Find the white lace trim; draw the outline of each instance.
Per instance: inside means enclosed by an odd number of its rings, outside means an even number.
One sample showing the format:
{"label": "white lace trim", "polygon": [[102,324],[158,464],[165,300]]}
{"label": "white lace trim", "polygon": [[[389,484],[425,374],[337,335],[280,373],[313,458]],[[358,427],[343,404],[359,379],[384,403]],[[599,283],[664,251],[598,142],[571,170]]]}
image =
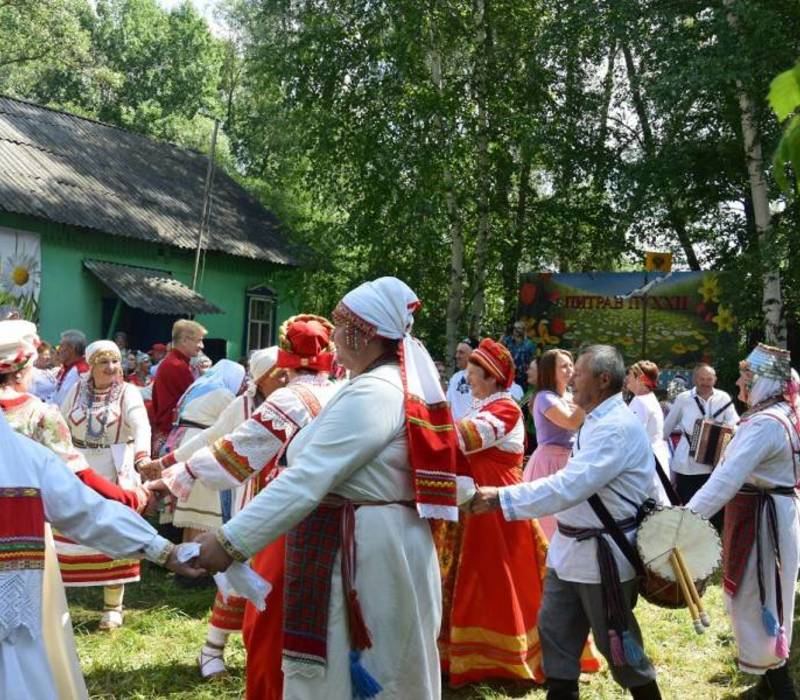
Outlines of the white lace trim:
{"label": "white lace trim", "polygon": [[27,633],[31,639],[37,639],[41,634],[42,581],[43,573],[41,568],[32,570],[20,570],[0,571],[0,642],[8,641],[12,643],[22,635]]}
{"label": "white lace trim", "polygon": [[513,400],[509,391],[502,391],[496,392],[482,399],[473,398],[471,405],[471,411],[477,411],[492,402],[504,398],[509,398]]}

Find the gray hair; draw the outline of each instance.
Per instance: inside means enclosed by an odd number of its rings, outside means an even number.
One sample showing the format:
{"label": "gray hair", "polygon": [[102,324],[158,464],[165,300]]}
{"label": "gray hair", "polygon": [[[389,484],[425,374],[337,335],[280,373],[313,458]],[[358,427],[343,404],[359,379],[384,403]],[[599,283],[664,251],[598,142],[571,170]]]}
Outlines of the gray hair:
{"label": "gray hair", "polygon": [[594,377],[606,372],[609,376],[609,388],[615,393],[621,391],[623,386],[626,372],[624,361],[621,354],[615,346],[597,344],[588,346],[582,350],[581,356],[587,355],[591,358],[589,367]]}
{"label": "gray hair", "polygon": [[79,355],[84,355],[87,345],[87,339],[84,333],[78,330],[72,329],[64,331],[60,335],[61,343],[69,344],[75,351]]}

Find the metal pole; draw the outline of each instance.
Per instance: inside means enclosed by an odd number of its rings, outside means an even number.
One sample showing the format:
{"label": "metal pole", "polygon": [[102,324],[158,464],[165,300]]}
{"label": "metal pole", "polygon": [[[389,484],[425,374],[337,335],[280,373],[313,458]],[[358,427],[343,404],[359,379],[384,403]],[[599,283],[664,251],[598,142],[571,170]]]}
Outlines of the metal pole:
{"label": "metal pole", "polygon": [[203,204],[199,229],[192,283],[192,290],[196,291],[198,278],[204,231],[207,227],[210,209],[210,196],[214,170],[216,145],[219,125],[219,120],[215,118],[213,131],[212,133],[211,148],[208,160],[208,165],[204,189]]}

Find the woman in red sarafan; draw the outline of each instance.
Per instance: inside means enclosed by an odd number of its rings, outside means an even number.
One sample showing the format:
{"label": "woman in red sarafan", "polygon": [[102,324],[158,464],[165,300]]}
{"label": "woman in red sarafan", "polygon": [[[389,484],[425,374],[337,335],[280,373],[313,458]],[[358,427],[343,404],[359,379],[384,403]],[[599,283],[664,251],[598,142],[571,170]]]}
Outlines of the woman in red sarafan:
{"label": "woman in red sarafan", "polygon": [[[440,548],[444,579],[444,614],[440,646],[443,667],[453,687],[494,678],[543,681],[537,620],[541,599],[547,542],[535,521],[507,522],[495,513],[481,515],[465,515],[459,532],[451,534],[450,547]],[[459,442],[476,485],[509,485],[521,482],[524,443],[524,428],[520,410],[507,391],[514,377],[514,363],[508,350],[499,343],[485,338],[470,356],[467,373],[474,397],[473,409],[457,423]]]}
{"label": "woman in red sarafan", "polygon": [[[443,667],[453,687],[494,678],[503,678],[543,682],[542,659],[537,627],[538,614],[542,596],[547,544],[546,538],[536,520],[509,522],[496,513],[466,516],[458,532],[450,531],[448,543],[437,537],[442,565],[444,613],[440,646]],[[472,411],[457,423],[460,446],[468,461],[470,474],[477,485],[505,486],[521,482],[524,445],[524,425],[520,410],[508,392],[515,372],[513,360],[504,345],[485,338],[469,358],[468,377],[475,400]],[[583,671],[597,670],[597,662],[587,650],[582,661]]]}

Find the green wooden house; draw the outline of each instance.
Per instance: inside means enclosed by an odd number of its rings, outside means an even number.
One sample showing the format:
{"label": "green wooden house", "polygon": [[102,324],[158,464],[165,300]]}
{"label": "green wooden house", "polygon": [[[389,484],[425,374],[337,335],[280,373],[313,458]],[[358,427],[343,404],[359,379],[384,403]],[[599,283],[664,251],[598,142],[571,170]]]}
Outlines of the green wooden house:
{"label": "green wooden house", "polygon": [[[81,328],[90,339],[109,337],[116,329],[128,333],[130,347],[144,348],[169,339],[171,325],[178,317],[193,317],[207,327],[209,355],[238,358],[252,349],[274,343],[277,323],[295,311],[285,289],[300,264],[278,219],[221,170],[215,172],[209,198],[204,197],[208,162],[204,155],[85,118],[0,96],[0,305],[13,305],[38,322],[42,338],[56,342],[62,329]],[[191,289],[204,200],[211,206],[201,249],[197,286]]]}

